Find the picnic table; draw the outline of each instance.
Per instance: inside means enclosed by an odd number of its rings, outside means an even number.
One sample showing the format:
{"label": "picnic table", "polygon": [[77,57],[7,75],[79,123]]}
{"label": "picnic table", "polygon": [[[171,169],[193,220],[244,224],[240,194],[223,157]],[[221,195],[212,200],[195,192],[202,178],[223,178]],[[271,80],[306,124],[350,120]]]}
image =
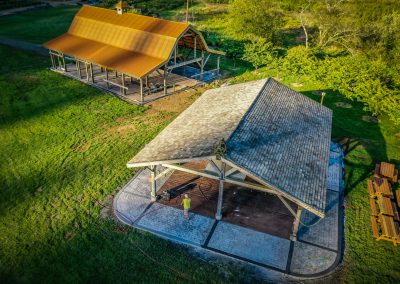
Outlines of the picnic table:
{"label": "picnic table", "polygon": [[376,178],[375,177],[374,182],[376,186],[376,192],[375,190],[376,195],[384,195],[382,196],[393,198],[393,193],[390,185],[387,179],[385,178]]}
{"label": "picnic table", "polygon": [[393,242],[394,245],[397,245],[397,243],[400,243],[399,234],[399,230],[398,225],[396,226],[393,218],[389,216],[384,215],[380,215],[379,218],[380,226],[381,224],[382,233],[379,239],[385,239]]}
{"label": "picnic table", "polygon": [[390,163],[385,162],[381,162],[381,164],[376,164],[375,169],[375,174],[378,178],[380,176],[388,178],[392,183],[393,183],[397,182],[398,170],[395,169],[395,165]]}
{"label": "picnic table", "polygon": [[394,212],[391,200],[390,199],[390,198],[382,196],[383,195],[379,195],[378,194],[377,199],[379,206],[380,211],[379,214],[384,214],[390,216],[394,216]]}

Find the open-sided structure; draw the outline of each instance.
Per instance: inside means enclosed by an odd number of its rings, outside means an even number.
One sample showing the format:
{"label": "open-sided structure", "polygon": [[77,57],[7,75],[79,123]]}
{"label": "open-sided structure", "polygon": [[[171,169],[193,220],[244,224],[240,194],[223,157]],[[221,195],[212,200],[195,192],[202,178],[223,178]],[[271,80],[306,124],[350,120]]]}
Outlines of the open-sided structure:
{"label": "open-sided structure", "polygon": [[[221,220],[224,183],[232,183],[246,188],[258,190],[278,196],[295,218],[293,236],[295,240],[301,214],[303,208],[322,218],[325,213],[327,184],[326,183],[329,159],[332,112],[327,108],[272,79],[222,87],[207,91],[148,144],[126,165],[130,167],[150,167],[152,171],[152,201],[156,200],[156,180],[165,175],[168,171],[177,170],[220,181],[216,218]],[[201,160],[208,161],[208,166],[202,170],[194,170],[185,166],[186,163]],[[166,169],[158,174],[156,166]],[[297,210],[290,205],[291,201],[297,205]]]}
{"label": "open-sided structure", "polygon": [[[170,21],[129,13],[123,13],[121,6],[117,11],[96,7],[84,6],[77,13],[67,33],[47,42],[43,45],[49,49],[53,70],[57,71],[111,92],[129,101],[142,104],[181,89],[195,85],[210,75],[204,72],[205,66],[212,55],[216,55],[215,72],[219,73],[219,56],[224,54],[209,48],[200,33],[188,23]],[[199,71],[193,75],[186,76],[184,67],[195,64]],[[183,68],[179,76],[175,71]]]}

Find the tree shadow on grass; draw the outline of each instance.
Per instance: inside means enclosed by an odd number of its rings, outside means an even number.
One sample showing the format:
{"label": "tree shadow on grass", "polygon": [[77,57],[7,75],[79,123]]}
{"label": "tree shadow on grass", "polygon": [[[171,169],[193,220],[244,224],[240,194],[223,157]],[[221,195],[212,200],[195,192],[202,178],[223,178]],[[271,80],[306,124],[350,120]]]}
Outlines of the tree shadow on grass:
{"label": "tree shadow on grass", "polygon": [[[362,117],[370,114],[364,111],[362,104],[345,98],[345,97],[338,92],[330,89],[323,90],[307,91],[301,93],[317,101],[321,100],[320,92],[326,92],[323,104],[333,111],[332,134],[332,139],[341,145],[345,155],[345,196],[358,185],[366,180],[373,172],[375,163],[388,160],[386,142],[382,134],[379,123],[375,123],[364,121]],[[352,108],[345,108],[337,105],[338,102],[344,102],[350,104]]]}

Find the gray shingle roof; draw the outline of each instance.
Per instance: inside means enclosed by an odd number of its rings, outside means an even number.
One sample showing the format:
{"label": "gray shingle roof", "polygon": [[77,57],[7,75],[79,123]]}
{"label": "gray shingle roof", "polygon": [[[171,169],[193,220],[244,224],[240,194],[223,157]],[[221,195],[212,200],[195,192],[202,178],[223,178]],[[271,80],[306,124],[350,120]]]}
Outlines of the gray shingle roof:
{"label": "gray shingle roof", "polygon": [[130,167],[154,164],[160,162],[189,160],[195,158],[214,156],[215,147],[223,137],[227,142],[227,151],[224,158],[268,185],[320,212],[324,213],[326,197],[326,178],[328,167],[332,111],[320,104],[272,79],[268,79],[228,86],[206,91],[202,96],[180,115],[128,163]]}
{"label": "gray shingle roof", "polygon": [[266,183],[300,200],[319,211],[324,211],[326,199],[326,176],[328,167],[332,113],[331,110],[279,83],[271,78],[265,86],[251,107],[227,141],[227,151],[225,158],[241,168],[246,170]]}
{"label": "gray shingle roof", "polygon": [[247,83],[227,86],[206,91],[203,95],[199,98],[187,109],[183,112],[129,162],[128,164],[136,164],[160,161],[188,159],[213,155],[216,143],[220,141],[222,138],[227,139],[238,124],[257,96],[267,80],[260,80]]}

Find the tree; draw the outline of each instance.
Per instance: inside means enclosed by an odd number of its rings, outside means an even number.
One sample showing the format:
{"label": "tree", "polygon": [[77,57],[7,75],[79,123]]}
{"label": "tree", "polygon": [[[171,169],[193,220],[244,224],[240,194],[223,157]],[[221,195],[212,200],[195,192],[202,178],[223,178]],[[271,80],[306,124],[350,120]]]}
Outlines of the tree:
{"label": "tree", "polygon": [[235,0],[230,6],[230,16],[231,22],[229,26],[234,36],[240,40],[254,40],[257,38],[264,38],[275,43],[278,41],[278,31],[284,26],[285,22],[283,15],[276,6],[273,1],[265,0]]}
{"label": "tree", "polygon": [[262,66],[269,65],[274,59],[275,54],[276,56],[276,51],[272,43],[263,38],[259,38],[249,43],[245,44],[244,49],[244,53],[242,59],[249,62],[257,69]]}

